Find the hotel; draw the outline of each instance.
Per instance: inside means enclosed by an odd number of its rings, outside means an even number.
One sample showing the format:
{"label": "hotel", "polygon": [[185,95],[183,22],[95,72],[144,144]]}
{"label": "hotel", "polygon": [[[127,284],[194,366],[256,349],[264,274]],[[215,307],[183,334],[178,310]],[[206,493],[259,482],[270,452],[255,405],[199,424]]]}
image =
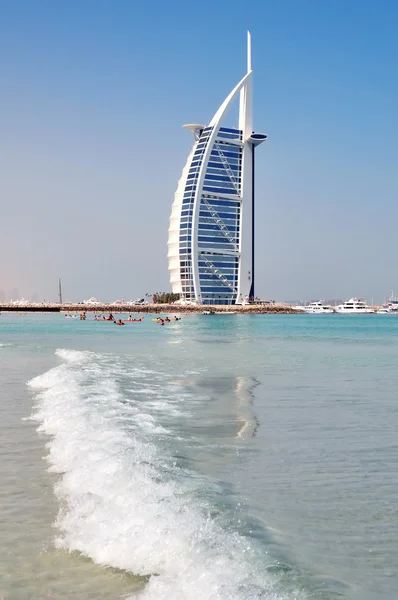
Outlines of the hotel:
{"label": "hotel", "polygon": [[[248,32],[247,72],[222,103],[208,126],[197,124],[183,125],[194,134],[195,141],[184,168],[175,193],[170,220],[168,242],[168,267],[172,291],[179,294],[183,302],[202,304],[242,304],[254,297],[254,181],[255,147],[266,139],[267,135],[253,132],[252,121],[252,89],[251,38]],[[238,129],[222,126],[233,102],[239,100]]]}

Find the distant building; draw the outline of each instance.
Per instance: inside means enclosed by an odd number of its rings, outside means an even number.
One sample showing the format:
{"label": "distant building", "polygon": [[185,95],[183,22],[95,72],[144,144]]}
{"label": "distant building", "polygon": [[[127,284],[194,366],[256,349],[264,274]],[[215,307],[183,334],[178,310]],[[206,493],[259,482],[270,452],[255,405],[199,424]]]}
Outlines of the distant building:
{"label": "distant building", "polygon": [[[183,126],[194,134],[195,141],[184,168],[174,198],[170,220],[168,243],[168,266],[172,291],[181,294],[181,300],[201,304],[228,304],[243,303],[254,295],[254,148],[266,139],[267,135],[252,133],[252,78],[250,33],[248,33],[248,66],[246,74],[231,92],[219,108],[208,126],[193,124]],[[228,110],[239,95],[239,128],[234,129],[221,126]]]}
{"label": "distant building", "polygon": [[19,298],[19,292],[18,288],[14,288],[10,291],[9,296],[9,300],[18,300]]}

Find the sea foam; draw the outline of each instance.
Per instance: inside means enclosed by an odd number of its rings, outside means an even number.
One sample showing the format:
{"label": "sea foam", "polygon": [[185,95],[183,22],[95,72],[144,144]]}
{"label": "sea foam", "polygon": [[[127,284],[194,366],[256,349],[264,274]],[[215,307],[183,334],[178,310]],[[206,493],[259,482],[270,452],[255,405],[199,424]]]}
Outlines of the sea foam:
{"label": "sea foam", "polygon": [[235,600],[299,598],[295,593],[283,594],[277,579],[267,572],[264,558],[249,538],[222,527],[213,516],[212,506],[197,493],[203,482],[195,473],[184,472],[176,466],[172,456],[165,456],[159,445],[159,440],[171,434],[156,419],[159,410],[178,410],[176,399],[162,392],[163,377],[154,371],[132,368],[129,395],[118,383],[118,377],[125,369],[120,369],[106,356],[68,350],[58,350],[57,354],[63,363],[28,383],[36,392],[36,404],[32,418],[40,423],[38,430],[52,437],[47,444],[49,469],[58,474],[55,492],[60,504],[56,525],[58,533],[54,544],[61,549],[80,552],[97,563],[149,577],[142,591],[133,598],[180,600]]}

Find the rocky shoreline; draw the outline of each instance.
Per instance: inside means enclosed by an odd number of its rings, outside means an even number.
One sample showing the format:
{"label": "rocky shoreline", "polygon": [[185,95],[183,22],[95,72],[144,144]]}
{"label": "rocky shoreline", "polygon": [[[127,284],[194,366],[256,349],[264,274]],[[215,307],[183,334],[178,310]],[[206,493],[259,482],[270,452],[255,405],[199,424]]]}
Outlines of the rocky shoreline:
{"label": "rocky shoreline", "polygon": [[47,303],[45,304],[28,304],[24,305],[8,304],[4,304],[0,305],[0,312],[52,312],[81,313],[86,312],[102,314],[103,313],[131,313],[152,314],[169,313],[176,314],[205,313],[211,311],[220,314],[302,314],[302,312],[289,306],[280,304],[254,305],[254,304],[242,306],[238,305],[230,306],[214,305],[216,306],[204,305],[199,306],[195,305],[157,304],[133,305],[120,304],[116,305],[104,304],[93,305],[77,304],[65,304]]}

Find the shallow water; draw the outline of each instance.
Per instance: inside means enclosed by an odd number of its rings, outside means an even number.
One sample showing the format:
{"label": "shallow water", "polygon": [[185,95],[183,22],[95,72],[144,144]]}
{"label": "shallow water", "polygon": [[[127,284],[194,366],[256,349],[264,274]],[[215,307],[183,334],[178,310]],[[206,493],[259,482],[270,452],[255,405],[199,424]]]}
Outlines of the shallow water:
{"label": "shallow water", "polygon": [[309,598],[367,600],[398,598],[398,553],[397,400],[398,316],[215,316],[191,315],[161,328],[146,317],[143,322],[117,327],[110,323],[64,319],[61,315],[26,316],[0,315],[0,538],[0,599],[49,598],[240,599],[305,600]]}

